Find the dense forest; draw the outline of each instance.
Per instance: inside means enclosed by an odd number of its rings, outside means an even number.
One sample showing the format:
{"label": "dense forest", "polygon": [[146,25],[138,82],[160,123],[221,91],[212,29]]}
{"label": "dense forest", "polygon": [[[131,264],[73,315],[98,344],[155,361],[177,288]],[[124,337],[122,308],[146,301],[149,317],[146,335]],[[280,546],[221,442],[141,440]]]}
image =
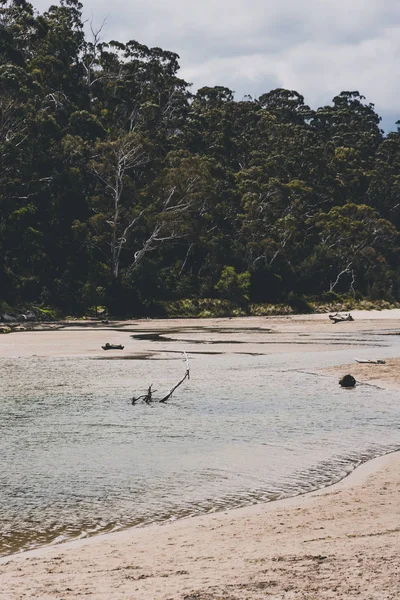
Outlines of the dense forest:
{"label": "dense forest", "polygon": [[289,297],[322,299],[344,294],[360,298],[397,300],[400,296],[399,246],[400,208],[400,131],[384,135],[375,109],[358,91],[341,92],[327,105],[312,111],[298,92],[279,88],[255,98],[235,99],[232,91],[224,87],[204,87],[193,94],[191,85],[179,77],[178,54],[135,42],[103,41],[103,31],[93,29],[85,36],[81,3],[77,0],[63,0],[40,15],[26,0],[0,0],[0,301],[12,305],[54,306],[66,313],[80,313],[100,304],[119,314],[156,314],[165,301],[226,299],[237,305],[286,302]]}

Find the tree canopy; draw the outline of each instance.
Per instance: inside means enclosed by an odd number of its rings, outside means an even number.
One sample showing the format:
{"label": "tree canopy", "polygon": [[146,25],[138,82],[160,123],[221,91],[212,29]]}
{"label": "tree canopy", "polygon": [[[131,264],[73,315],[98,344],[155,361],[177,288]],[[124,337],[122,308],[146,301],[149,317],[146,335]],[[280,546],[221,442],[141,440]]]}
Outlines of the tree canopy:
{"label": "tree canopy", "polygon": [[179,55],[159,48],[149,48],[138,42],[103,41],[102,27],[85,37],[81,3],[77,0],[63,0],[40,15],[27,0],[0,0],[0,300],[11,304],[32,303],[55,306],[66,312],[80,312],[101,303],[116,312],[133,314],[163,300],[226,298],[242,306],[246,302],[282,302],[291,294],[321,297],[328,292],[348,293],[365,297],[399,299],[400,155],[400,129],[385,136],[374,108],[358,91],[342,91],[328,105],[312,110],[296,90],[277,89],[236,102],[234,92],[222,86],[204,87],[193,93],[191,85],[179,77]]}

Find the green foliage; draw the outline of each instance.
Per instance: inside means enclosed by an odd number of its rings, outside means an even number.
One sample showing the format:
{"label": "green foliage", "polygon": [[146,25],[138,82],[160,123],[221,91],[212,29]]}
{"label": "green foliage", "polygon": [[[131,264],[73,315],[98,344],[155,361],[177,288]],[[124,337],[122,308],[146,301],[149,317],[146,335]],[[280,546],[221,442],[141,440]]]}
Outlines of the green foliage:
{"label": "green foliage", "polygon": [[326,302],[340,303],[343,302],[343,297],[338,294],[332,291],[327,291],[329,292],[324,292],[321,297],[322,300]]}
{"label": "green foliage", "polygon": [[254,310],[264,314],[311,310],[304,296],[324,301],[326,306],[351,304],[363,298],[391,302],[400,298],[399,228],[400,224],[400,130],[384,137],[375,108],[358,91],[343,91],[334,97],[331,104],[312,111],[299,92],[279,88],[236,103],[233,92],[222,86],[205,86],[192,95],[189,84],[179,77],[178,54],[158,48],[150,48],[134,40],[102,42],[96,36],[85,39],[81,3],[77,0],[63,0],[39,15],[28,1],[0,0],[0,280],[1,300],[11,306],[35,303],[75,315],[102,306],[122,315],[168,314],[198,316],[238,314]]}
{"label": "green foliage", "polygon": [[48,320],[55,321],[60,318],[60,312],[55,309],[51,307],[33,307],[37,316],[38,320]]}
{"label": "green foliage", "polygon": [[14,310],[7,302],[1,301],[0,302],[0,312],[1,314],[6,313],[13,313],[14,311]]}
{"label": "green foliage", "polygon": [[248,271],[238,274],[232,266],[224,266],[219,280],[215,286],[215,289],[219,294],[223,298],[239,304],[245,304],[249,299],[247,294],[250,286],[250,274]]}
{"label": "green foliage", "polygon": [[238,317],[247,315],[247,311],[228,300],[204,298],[198,300],[186,299],[173,302],[167,302],[163,303],[165,311],[165,316],[171,317],[206,318]]}
{"label": "green foliage", "polygon": [[298,295],[291,291],[288,296],[288,304],[292,309],[296,313],[305,314],[313,312],[312,308],[308,301],[303,297]]}

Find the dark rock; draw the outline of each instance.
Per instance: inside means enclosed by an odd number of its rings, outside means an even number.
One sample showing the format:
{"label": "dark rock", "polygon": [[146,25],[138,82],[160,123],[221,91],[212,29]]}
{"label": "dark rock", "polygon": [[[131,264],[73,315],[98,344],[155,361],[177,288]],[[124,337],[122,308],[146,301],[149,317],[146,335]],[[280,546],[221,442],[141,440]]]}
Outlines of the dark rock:
{"label": "dark rock", "polygon": [[17,318],[14,316],[7,314],[3,314],[2,316],[2,320],[5,322],[17,322]]}
{"label": "dark rock", "polygon": [[347,388],[351,388],[355,386],[356,385],[356,381],[354,377],[352,375],[348,374],[344,376],[339,380],[339,384],[343,387]]}
{"label": "dark rock", "polygon": [[31,310],[31,312],[35,317],[34,321],[54,321],[53,317],[48,314],[40,309],[35,308]]}
{"label": "dark rock", "polygon": [[30,322],[34,322],[38,320],[37,317],[37,315],[32,310],[28,310],[24,315],[26,321]]}

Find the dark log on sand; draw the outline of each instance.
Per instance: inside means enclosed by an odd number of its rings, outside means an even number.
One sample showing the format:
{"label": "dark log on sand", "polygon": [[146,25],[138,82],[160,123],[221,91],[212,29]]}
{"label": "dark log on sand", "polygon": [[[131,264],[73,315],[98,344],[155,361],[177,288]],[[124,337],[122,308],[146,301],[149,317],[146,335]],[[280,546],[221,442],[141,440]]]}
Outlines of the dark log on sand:
{"label": "dark log on sand", "polygon": [[103,350],[123,350],[124,348],[124,346],[120,344],[112,344],[106,343],[103,347],[102,345]]}
{"label": "dark log on sand", "polygon": [[333,315],[329,315],[329,319],[335,324],[339,322],[350,322],[354,321],[354,319],[349,312],[347,315],[340,315],[337,313]]}
{"label": "dark log on sand", "polygon": [[362,364],[372,364],[385,365],[386,363],[386,361],[382,359],[370,360],[372,359],[355,359],[356,362]]}

